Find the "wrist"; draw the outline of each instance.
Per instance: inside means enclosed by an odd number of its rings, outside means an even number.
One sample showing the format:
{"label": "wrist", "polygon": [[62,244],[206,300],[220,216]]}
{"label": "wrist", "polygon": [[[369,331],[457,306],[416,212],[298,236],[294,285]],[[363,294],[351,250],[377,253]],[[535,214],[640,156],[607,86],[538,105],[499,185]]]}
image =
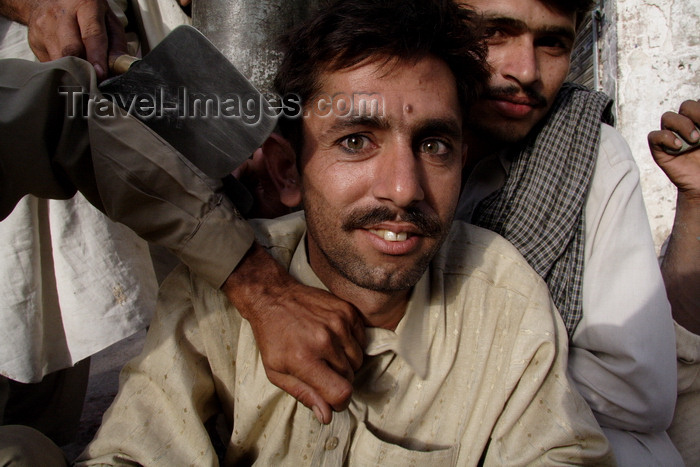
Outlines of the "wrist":
{"label": "wrist", "polygon": [[692,190],[678,190],[677,195],[677,207],[684,208],[690,208],[697,209],[700,205],[700,192]]}
{"label": "wrist", "polygon": [[222,291],[226,294],[230,302],[236,307],[243,318],[249,321],[257,321],[264,320],[268,307],[265,303],[270,297],[274,297],[280,294],[286,282],[286,273],[280,264],[267,253],[265,249],[255,241],[246,254],[234,270],[228,277],[222,287]]}
{"label": "wrist", "polygon": [[696,197],[691,193],[678,191],[676,203],[676,210],[673,229],[673,234],[678,235],[690,235],[695,236],[696,240],[700,233],[700,197]]}

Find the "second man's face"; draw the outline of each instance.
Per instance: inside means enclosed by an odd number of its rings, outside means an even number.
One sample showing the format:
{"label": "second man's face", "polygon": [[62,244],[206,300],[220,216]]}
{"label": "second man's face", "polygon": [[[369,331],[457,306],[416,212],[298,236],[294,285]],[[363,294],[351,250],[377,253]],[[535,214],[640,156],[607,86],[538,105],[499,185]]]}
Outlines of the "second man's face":
{"label": "second man's face", "polygon": [[567,15],[551,9],[538,0],[463,0],[465,4],[484,15],[487,23],[488,43],[488,64],[493,69],[486,94],[472,109],[469,120],[476,138],[490,137],[505,142],[516,142],[524,138],[530,131],[548,112],[569,71],[571,53],[575,37],[575,15]]}
{"label": "second man's face", "polygon": [[461,173],[465,152],[462,141],[462,117],[454,77],[445,63],[432,57],[414,63],[373,61],[363,63],[353,68],[322,75],[320,99],[305,107],[304,144],[300,160],[302,173],[301,187],[308,228],[309,261],[317,274],[376,291],[404,290],[413,286],[421,276],[449,230],[460,191]]}

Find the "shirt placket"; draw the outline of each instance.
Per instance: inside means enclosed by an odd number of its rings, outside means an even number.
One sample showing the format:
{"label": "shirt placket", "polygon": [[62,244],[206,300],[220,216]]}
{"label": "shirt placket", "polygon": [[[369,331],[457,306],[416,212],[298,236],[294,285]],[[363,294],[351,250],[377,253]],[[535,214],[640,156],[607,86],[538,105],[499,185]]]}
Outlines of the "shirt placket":
{"label": "shirt placket", "polygon": [[330,424],[322,426],[316,444],[312,458],[311,466],[342,466],[350,443],[351,428],[350,417],[348,410],[334,413]]}

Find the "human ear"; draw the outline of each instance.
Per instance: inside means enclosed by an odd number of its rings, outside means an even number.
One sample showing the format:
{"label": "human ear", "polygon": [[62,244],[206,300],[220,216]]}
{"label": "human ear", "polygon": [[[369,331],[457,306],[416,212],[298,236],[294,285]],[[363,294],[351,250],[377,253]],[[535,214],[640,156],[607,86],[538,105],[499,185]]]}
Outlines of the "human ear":
{"label": "human ear", "polygon": [[295,207],[301,203],[300,177],[297,169],[296,158],[296,154],[291,145],[285,138],[276,133],[272,133],[262,145],[262,151],[264,155],[264,160],[271,180],[280,196],[280,200],[286,207]]}

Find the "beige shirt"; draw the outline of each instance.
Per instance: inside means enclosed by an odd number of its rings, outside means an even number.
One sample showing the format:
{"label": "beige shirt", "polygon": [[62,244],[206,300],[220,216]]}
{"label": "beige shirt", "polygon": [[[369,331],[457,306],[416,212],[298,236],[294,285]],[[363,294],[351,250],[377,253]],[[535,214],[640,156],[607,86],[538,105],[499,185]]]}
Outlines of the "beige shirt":
{"label": "beige shirt", "polygon": [[[350,408],[334,415],[331,425],[319,425],[312,412],[268,381],[251,329],[223,295],[182,266],[165,281],[142,355],[124,367],[119,392],[97,436],[81,457],[78,465],[117,464],[132,460],[145,465],[218,465],[218,461],[203,422],[221,412],[229,431],[224,464],[295,465],[477,465],[483,455],[486,465],[611,464],[608,445],[584,400],[573,389],[566,375],[566,336],[543,282],[510,244],[491,232],[457,222],[452,231],[461,241],[449,241],[413,290],[405,315],[395,331],[369,328],[365,360],[356,377]],[[305,220],[299,212],[281,219],[257,223],[258,239],[303,283],[323,288],[307,261],[303,239]]]}

